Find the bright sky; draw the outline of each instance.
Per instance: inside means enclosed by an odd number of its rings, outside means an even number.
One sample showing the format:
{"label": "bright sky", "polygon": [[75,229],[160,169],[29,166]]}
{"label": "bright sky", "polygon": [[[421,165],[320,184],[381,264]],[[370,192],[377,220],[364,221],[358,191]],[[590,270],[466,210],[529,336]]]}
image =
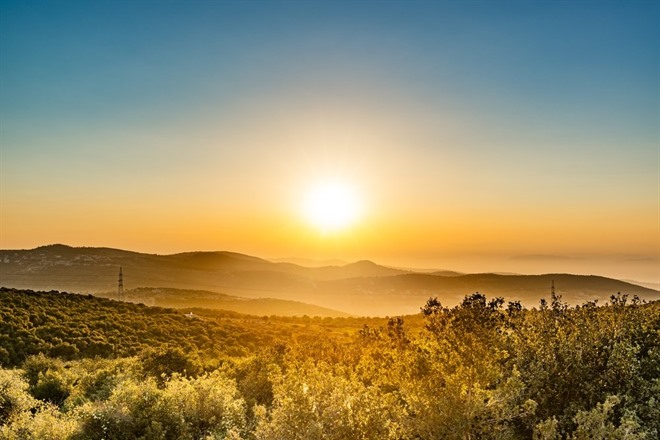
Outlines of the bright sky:
{"label": "bright sky", "polygon": [[[524,1],[352,2],[74,1],[4,1],[0,5],[0,119],[0,248],[30,248],[49,243],[115,247],[159,254],[195,250],[229,250],[267,257],[370,259],[387,264],[475,271],[564,272],[591,273],[660,282],[660,3],[653,1],[528,2]],[[350,204],[360,203],[343,228],[333,229],[307,212],[311,188],[335,184],[351,189]]]}

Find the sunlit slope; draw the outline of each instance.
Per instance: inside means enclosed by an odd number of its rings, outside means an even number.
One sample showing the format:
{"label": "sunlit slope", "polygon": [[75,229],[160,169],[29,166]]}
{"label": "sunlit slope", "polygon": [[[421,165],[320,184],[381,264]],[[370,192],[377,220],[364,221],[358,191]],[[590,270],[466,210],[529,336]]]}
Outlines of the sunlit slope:
{"label": "sunlit slope", "polygon": [[174,310],[115,301],[92,296],[52,292],[37,292],[0,288],[1,309],[0,336],[5,336],[0,348],[0,365],[10,366],[19,364],[28,356],[39,353],[66,359],[90,357],[121,357],[134,355],[143,350],[163,346],[179,347],[187,352],[199,351],[211,356],[244,355],[273,340],[276,336],[256,318],[247,324],[239,317],[226,316],[222,321],[189,318]]}
{"label": "sunlit slope", "polygon": [[[300,341],[317,340],[330,334],[340,338],[357,333],[364,325],[381,326],[386,324],[385,320],[357,318],[262,317],[221,310],[199,309],[178,310],[117,301],[96,296],[62,292],[43,292],[0,287],[0,367],[20,365],[26,357],[39,353],[64,359],[75,359],[93,357],[118,357],[133,356],[145,350],[172,347],[210,359],[250,355],[279,342],[290,341],[293,335]],[[411,316],[410,323],[418,328],[422,326],[417,318]]]}
{"label": "sunlit slope", "polygon": [[[157,288],[143,287],[124,291],[124,297],[125,301],[144,304],[150,306],[177,308],[190,308],[197,307],[238,312],[244,314],[263,316],[275,315],[280,316],[341,317],[349,315],[346,313],[297,301],[269,298],[248,298],[201,290],[190,290],[170,288]],[[109,292],[96,295],[111,298],[117,298],[117,292]]]}
{"label": "sunlit slope", "polygon": [[247,298],[271,298],[303,302],[356,315],[394,315],[415,313],[428,297],[438,297],[444,305],[455,306],[465,295],[478,292],[491,296],[501,296],[508,300],[520,300],[528,307],[535,307],[541,298],[549,298],[553,281],[557,292],[569,303],[575,305],[587,300],[604,301],[618,292],[651,300],[660,299],[659,291],[618,280],[602,277],[565,274],[533,275],[461,274],[453,272],[417,273],[384,267],[368,261],[363,261],[346,265],[310,268],[288,263],[275,263],[255,257],[229,252],[197,252],[168,255],[155,255],[101,248],[77,248],[55,245],[22,251],[8,250],[0,251],[0,284],[9,287],[50,290],[63,290],[95,293],[116,291],[119,267],[123,267],[124,287],[128,290],[143,287],[154,287],[212,291]]}

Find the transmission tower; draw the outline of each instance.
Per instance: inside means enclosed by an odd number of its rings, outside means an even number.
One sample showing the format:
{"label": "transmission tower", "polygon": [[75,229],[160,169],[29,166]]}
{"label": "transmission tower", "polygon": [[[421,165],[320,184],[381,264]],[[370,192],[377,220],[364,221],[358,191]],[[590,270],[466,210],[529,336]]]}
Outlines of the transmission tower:
{"label": "transmission tower", "polygon": [[552,280],[551,289],[551,294],[553,298],[557,295],[556,294],[554,280]]}
{"label": "transmission tower", "polygon": [[122,267],[119,268],[118,287],[118,298],[119,302],[124,300],[124,296],[123,279]]}

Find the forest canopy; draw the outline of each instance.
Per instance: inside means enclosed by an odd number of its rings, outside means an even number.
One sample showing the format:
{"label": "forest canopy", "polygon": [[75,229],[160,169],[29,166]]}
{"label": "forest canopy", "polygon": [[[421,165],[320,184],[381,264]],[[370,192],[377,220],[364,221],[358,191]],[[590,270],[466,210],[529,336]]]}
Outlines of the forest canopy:
{"label": "forest canopy", "polygon": [[459,306],[447,308],[436,298],[430,298],[417,315],[382,319],[350,318],[291,318],[257,317],[217,311],[176,311],[66,293],[22,291],[0,288],[0,438],[5,439],[425,439],[562,439],[657,439],[660,426],[660,307],[616,294],[607,304],[588,303],[570,308],[555,295],[532,309],[479,294],[467,295]]}

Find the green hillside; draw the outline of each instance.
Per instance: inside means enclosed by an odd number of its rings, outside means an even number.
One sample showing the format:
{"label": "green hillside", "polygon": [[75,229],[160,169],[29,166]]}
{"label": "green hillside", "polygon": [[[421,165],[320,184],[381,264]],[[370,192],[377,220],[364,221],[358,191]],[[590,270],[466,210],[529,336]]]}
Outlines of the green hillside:
{"label": "green hillside", "polygon": [[179,347],[186,351],[199,351],[215,357],[227,355],[244,355],[274,338],[274,333],[263,330],[256,320],[247,326],[238,319],[229,317],[221,322],[190,318],[175,310],[114,301],[90,296],[53,292],[33,292],[2,288],[0,292],[1,315],[0,326],[0,363],[4,365],[19,365],[26,357],[40,353],[64,359],[75,359],[89,357],[120,357],[131,356],[151,347],[170,345]]}
{"label": "green hillside", "polygon": [[0,288],[0,439],[38,440],[129,439],[235,439],[253,440],[354,439],[376,440],[451,439],[651,439],[660,434],[660,413],[657,401],[660,372],[660,308],[619,294],[598,308],[593,302],[572,308],[555,296],[530,311],[517,303],[475,294],[464,297],[458,307],[446,308],[436,299],[428,299],[418,315],[385,319],[347,318],[275,318],[247,316],[225,311],[202,309],[180,311],[67,293],[22,291]]}
{"label": "green hillside", "polygon": [[[288,341],[294,332],[299,337],[317,338],[319,332],[326,333],[330,331],[354,333],[366,323],[382,323],[383,319],[371,320],[363,318],[341,319],[330,321],[308,317],[302,319],[252,316],[224,310],[196,309],[177,310],[119,301],[99,297],[61,292],[37,292],[4,288],[0,289],[0,365],[13,366],[21,364],[26,357],[40,353],[68,360],[99,356],[114,358],[131,356],[156,347],[178,347],[186,352],[197,353],[207,359],[247,355],[271,345],[276,341]],[[321,329],[320,323],[328,324]]]}

